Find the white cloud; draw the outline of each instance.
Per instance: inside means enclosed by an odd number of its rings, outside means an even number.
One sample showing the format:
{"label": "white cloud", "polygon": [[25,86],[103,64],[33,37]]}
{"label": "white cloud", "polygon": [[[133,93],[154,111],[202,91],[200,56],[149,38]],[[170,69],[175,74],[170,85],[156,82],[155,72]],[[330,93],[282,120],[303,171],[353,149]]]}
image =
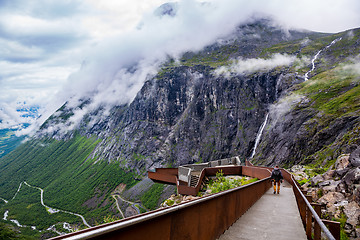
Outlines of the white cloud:
{"label": "white cloud", "polygon": [[[80,1],[47,1],[4,0],[0,9],[0,64],[7,67],[0,70],[0,106],[5,105],[14,107],[20,101],[39,103],[43,106],[47,103],[47,111],[43,116],[47,116],[71,96],[75,105],[77,99],[89,93],[93,98],[93,102],[89,106],[89,110],[103,104],[108,106],[129,102],[136,94],[149,74],[153,74],[157,67],[168,55],[177,56],[183,51],[198,50],[218,37],[227,34],[238,24],[257,12],[264,13],[273,16],[284,25],[313,30],[334,32],[360,26],[359,2],[355,0],[334,1],[315,1],[276,0],[272,1],[258,0],[251,1],[239,0],[209,0],[204,5],[194,0],[179,1],[178,15],[174,18],[167,17],[157,18],[152,15],[154,8],[167,1],[163,0],[105,1],[90,0]],[[56,96],[57,100],[49,103],[48,99],[61,89],[63,90]],[[78,72],[73,71],[84,58],[86,62]],[[135,30],[141,20],[143,24],[141,30]],[[72,71],[67,84],[64,85],[65,80]],[[129,66],[137,66],[129,71]],[[74,123],[80,118],[74,118]]]}
{"label": "white cloud", "polygon": [[360,55],[358,55],[358,56],[350,60],[351,63],[349,63],[343,66],[342,69],[343,70],[344,70],[348,73],[353,74],[360,75]]}
{"label": "white cloud", "polygon": [[246,74],[250,74],[259,71],[266,71],[270,70],[279,66],[287,66],[291,64],[296,60],[296,56],[291,56],[284,54],[274,54],[271,58],[267,59],[257,58],[243,59],[239,59],[235,60],[233,64],[229,66],[222,66],[216,69],[215,72],[216,75],[222,75],[228,78],[233,74],[239,74],[243,75]]}
{"label": "white cloud", "polygon": [[277,122],[283,122],[286,116],[293,107],[297,104],[302,101],[307,101],[307,99],[303,96],[295,94],[290,95],[280,99],[280,101],[274,104],[270,105],[269,112],[270,117],[271,121],[271,126],[275,126]]}

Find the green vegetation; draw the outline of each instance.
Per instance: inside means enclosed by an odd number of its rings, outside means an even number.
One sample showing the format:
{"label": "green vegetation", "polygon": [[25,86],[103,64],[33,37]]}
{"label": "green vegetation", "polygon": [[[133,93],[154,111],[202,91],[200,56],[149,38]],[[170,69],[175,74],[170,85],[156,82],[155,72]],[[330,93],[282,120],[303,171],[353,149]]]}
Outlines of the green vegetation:
{"label": "green vegetation", "polygon": [[301,179],[303,180],[299,180],[298,182],[300,185],[304,185],[306,183],[310,181],[310,179]]}
{"label": "green vegetation", "polygon": [[18,239],[17,233],[16,233],[14,229],[12,229],[10,225],[7,225],[2,222],[0,222],[0,240],[9,240]]}
{"label": "green vegetation", "polygon": [[0,240],[35,240],[40,238],[40,234],[38,233],[34,235],[34,230],[32,230],[29,228],[23,229],[25,230],[21,232],[16,229],[13,225],[2,222],[0,222]]}
{"label": "green vegetation", "polygon": [[244,177],[240,179],[229,179],[224,176],[222,170],[220,170],[220,171],[216,173],[216,179],[209,182],[208,187],[211,191],[211,193],[216,193],[227,190],[233,188],[248,184],[254,182],[258,180],[257,178],[248,179],[245,177]]}
{"label": "green vegetation", "polygon": [[335,221],[340,222],[340,239],[343,240],[348,240],[349,238],[344,230],[345,224],[347,220],[347,218],[345,214],[343,212],[340,217],[341,218],[334,218],[331,220]]}
{"label": "green vegetation", "polygon": [[156,183],[152,185],[150,189],[143,194],[140,198],[140,199],[142,203],[147,209],[152,210],[158,208],[159,202],[160,197],[164,189],[164,184]]}
{"label": "green vegetation", "polygon": [[296,92],[299,94],[303,94],[309,97],[313,102],[312,108],[313,107],[326,113],[334,115],[334,117],[338,117],[344,114],[358,110],[360,105],[360,100],[359,96],[360,94],[359,77],[346,71],[341,67],[339,67],[334,69],[323,72],[317,75],[310,80],[303,83],[301,89]]}
{"label": "green vegetation", "polygon": [[53,139],[31,140],[21,146],[15,151],[0,159],[0,197],[10,201],[6,204],[0,204],[0,213],[9,210],[9,218],[15,219],[24,225],[36,226],[39,230],[44,229],[58,222],[66,221],[84,227],[80,218],[76,216],[60,212],[51,214],[40,204],[40,190],[23,185],[15,199],[11,200],[18,188],[20,183],[25,181],[34,186],[44,188],[44,203],[50,207],[72,212],[83,215],[89,224],[102,223],[105,216],[116,214],[110,210],[112,202],[111,193],[120,183],[124,183],[129,188],[136,184],[133,173],[124,171],[117,163],[109,163],[88,158],[99,141],[95,138],[87,138],[76,134],[74,137],[66,141]]}
{"label": "green vegetation", "polygon": [[[328,131],[329,127],[340,122],[343,119],[351,118],[359,115],[360,103],[360,77],[345,65],[342,65],[318,74],[309,80],[299,85],[297,90],[292,93],[296,95],[305,96],[310,101],[306,107],[313,112],[313,118],[307,121],[306,129],[310,139],[313,135]],[[348,130],[344,133],[342,138],[337,139],[313,154],[308,156],[303,160],[303,164],[307,164],[312,168],[314,173],[321,174],[325,172],[329,167],[335,163],[337,157],[342,154],[342,146],[355,145],[360,143],[360,126],[355,124],[354,128]]]}
{"label": "green vegetation", "polygon": [[108,216],[104,216],[103,221],[103,223],[109,223],[114,222],[120,220],[119,218],[111,215],[106,215]]}

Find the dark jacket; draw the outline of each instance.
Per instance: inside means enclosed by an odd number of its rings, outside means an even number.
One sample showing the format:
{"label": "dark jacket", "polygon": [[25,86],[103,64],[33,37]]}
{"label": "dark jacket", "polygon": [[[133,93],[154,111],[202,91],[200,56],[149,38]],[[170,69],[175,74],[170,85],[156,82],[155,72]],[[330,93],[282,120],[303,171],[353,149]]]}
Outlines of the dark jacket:
{"label": "dark jacket", "polygon": [[276,181],[279,181],[283,179],[283,176],[280,169],[276,168],[278,169],[275,169],[272,171],[271,178],[272,179]]}

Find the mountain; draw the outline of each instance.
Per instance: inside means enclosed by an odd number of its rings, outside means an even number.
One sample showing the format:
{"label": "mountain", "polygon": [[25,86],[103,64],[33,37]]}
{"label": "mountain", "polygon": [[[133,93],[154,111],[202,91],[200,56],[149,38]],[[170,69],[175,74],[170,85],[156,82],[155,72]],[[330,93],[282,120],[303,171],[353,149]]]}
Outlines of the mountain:
{"label": "mountain", "polygon": [[[91,99],[83,99],[78,106],[66,103],[44,123],[34,137],[22,144],[15,150],[0,159],[0,197],[8,202],[0,202],[0,212],[8,213],[8,219],[16,219],[22,224],[44,230],[53,225],[59,231],[69,231],[58,222],[68,222],[73,229],[86,227],[86,223],[78,216],[59,211],[49,214],[49,207],[82,215],[91,226],[113,219],[132,215],[131,211],[144,211],[156,208],[160,201],[176,191],[173,187],[154,184],[146,178],[146,171],[156,167],[174,167],[188,163],[204,162],[237,155],[244,159],[255,153],[251,161],[268,165],[277,163],[283,166],[291,166],[298,163],[313,164],[320,168],[329,166],[343,153],[350,153],[359,147],[359,87],[358,56],[360,45],[359,40],[360,28],[334,34],[317,33],[306,31],[284,30],[268,19],[256,19],[240,26],[231,34],[197,52],[185,52],[180,59],[168,59],[154,77],[147,80],[131,103],[114,106],[107,115],[101,107],[87,113],[75,130],[63,131],[53,126],[69,126],[69,119],[78,111],[90,104]],[[41,206],[40,199],[40,190],[44,190],[44,203],[47,207]],[[261,136],[258,129],[267,120]],[[260,143],[254,151],[257,135]],[[134,204],[122,201],[120,195]],[[166,14],[174,14],[167,7]]]}

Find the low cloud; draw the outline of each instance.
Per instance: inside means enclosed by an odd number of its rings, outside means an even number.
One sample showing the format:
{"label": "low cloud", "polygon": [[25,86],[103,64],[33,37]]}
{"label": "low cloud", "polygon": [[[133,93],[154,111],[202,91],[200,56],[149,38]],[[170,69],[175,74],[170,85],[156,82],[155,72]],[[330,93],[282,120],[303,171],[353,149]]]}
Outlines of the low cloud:
{"label": "low cloud", "polygon": [[347,64],[342,67],[342,71],[343,70],[351,74],[360,75],[360,55],[358,55],[358,56],[350,60],[351,63]]}
{"label": "low cloud", "polygon": [[221,75],[228,78],[232,75],[242,75],[251,74],[255,72],[262,71],[267,71],[275,68],[281,66],[286,66],[290,65],[295,62],[296,58],[297,57],[284,54],[274,54],[271,58],[267,59],[257,58],[243,59],[241,58],[234,61],[234,63],[229,66],[224,66],[220,67],[215,70],[215,74],[219,76]]}
{"label": "low cloud", "polygon": [[288,96],[280,99],[280,101],[276,103],[271,105],[269,108],[269,114],[271,121],[271,123],[270,121],[272,127],[279,123],[283,122],[286,116],[292,109],[295,105],[302,101],[307,101],[307,99],[303,96],[295,94],[292,94]]}
{"label": "low cloud", "polygon": [[[83,99],[93,99],[85,109],[77,112],[71,120],[71,126],[76,126],[83,115],[101,106],[107,112],[112,106],[131,102],[145,81],[156,73],[160,65],[170,57],[176,58],[186,51],[197,51],[216,40],[227,35],[238,25],[245,22],[256,13],[272,16],[277,20],[285,31],[292,27],[314,30],[334,32],[360,25],[359,2],[355,0],[347,0],[314,1],[310,0],[298,1],[280,1],[210,0],[204,3],[194,0],[182,0],[177,3],[175,14],[156,16],[152,12],[165,0],[103,1],[88,0],[80,1],[47,1],[5,0],[0,2],[0,44],[5,47],[0,49],[0,65],[7,65],[11,71],[4,67],[0,73],[0,93],[7,97],[1,97],[0,109],[5,109],[5,105],[14,107],[25,99],[27,104],[39,103],[46,108],[38,125],[66,101],[74,108]],[[233,71],[253,71],[251,65],[255,63],[261,65],[266,69],[268,62],[258,62],[254,59],[241,69],[234,67]],[[273,56],[273,61],[291,60],[292,56]],[[55,96],[54,101],[49,101],[50,96]],[[82,68],[75,72],[78,68],[83,60]],[[37,95],[43,96],[42,100]]]}

